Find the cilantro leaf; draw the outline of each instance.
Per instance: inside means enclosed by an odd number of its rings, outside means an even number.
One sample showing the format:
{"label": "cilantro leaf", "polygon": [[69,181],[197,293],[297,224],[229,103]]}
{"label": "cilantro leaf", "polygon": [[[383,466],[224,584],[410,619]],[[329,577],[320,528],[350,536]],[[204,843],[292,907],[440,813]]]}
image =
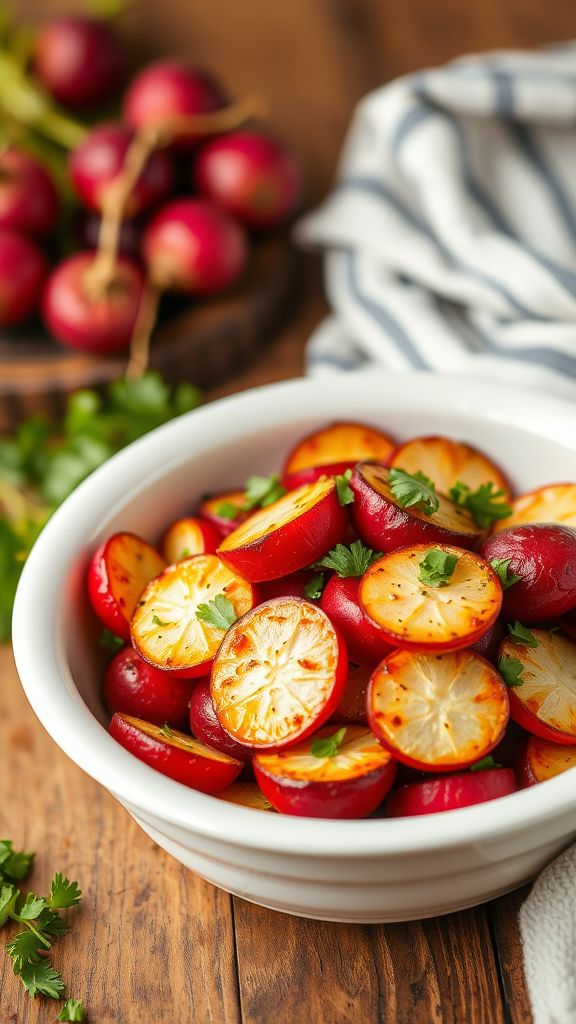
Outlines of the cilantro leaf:
{"label": "cilantro leaf", "polygon": [[512,586],[522,578],[509,569],[511,559],[495,559],[490,561],[490,564],[498,576],[500,580],[503,590],[506,590]]}
{"label": "cilantro leaf", "polygon": [[2,884],[0,887],[0,927],[4,925],[9,917],[15,913],[16,904],[20,894],[19,890],[13,884]]}
{"label": "cilantro leaf", "polygon": [[36,921],[36,926],[44,934],[49,936],[58,937],[64,935],[68,930],[68,925],[59,915],[58,911],[45,907],[39,915]]}
{"label": "cilantro leaf", "polygon": [[99,646],[111,653],[115,653],[124,647],[126,642],[120,637],[113,633],[110,629],[105,628],[101,630],[98,640]]}
{"label": "cilantro leaf", "polygon": [[230,502],[223,502],[217,506],[215,510],[217,515],[228,520],[234,520],[243,512],[241,507]]}
{"label": "cilantro leaf", "polygon": [[17,933],[14,937],[13,940],[6,945],[6,950],[13,962],[15,971],[22,970],[25,965],[30,963],[35,964],[40,963],[43,959],[42,952],[45,948],[38,936],[30,930]]}
{"label": "cilantro leaf", "polygon": [[0,840],[0,878],[5,877],[19,881],[25,878],[30,871],[34,853],[26,851],[13,851],[13,842],[9,840]]}
{"label": "cilantro leaf", "polygon": [[471,772],[482,771],[502,767],[502,765],[498,764],[491,755],[488,755],[469,767]]}
{"label": "cilantro leaf", "polygon": [[540,642],[529,629],[516,620],[513,624],[508,624],[508,630],[514,642],[530,648],[535,648],[539,646]]}
{"label": "cilantro leaf", "polygon": [[512,512],[512,508],[505,502],[505,492],[501,489],[496,488],[493,482],[487,482],[480,485],[476,491],[472,491],[470,487],[460,481],[455,484],[449,491],[449,495],[459,506],[467,508],[476,523],[482,530],[489,529],[496,521],[507,518]]}
{"label": "cilantro leaf", "polygon": [[174,738],[175,734],[174,730],[166,723],[164,723],[160,731],[163,736],[168,739]]}
{"label": "cilantro leaf", "polygon": [[338,544],[332,549],[320,560],[314,564],[314,568],[323,568],[335,571],[340,578],[361,577],[373,563],[383,556],[379,552],[375,552],[363,544],[361,540],[357,540],[348,545]]}
{"label": "cilantro leaf", "polygon": [[34,893],[28,892],[23,905],[19,908],[18,915],[19,918],[24,921],[34,921],[45,907],[47,902],[43,898],[37,897]]}
{"label": "cilantro leaf", "polygon": [[49,906],[52,910],[66,908],[79,904],[82,894],[76,881],[70,881],[61,873],[57,873],[52,880],[50,890],[50,896],[47,902]]}
{"label": "cilantro leaf", "polygon": [[320,572],[314,574],[307,582],[304,587],[304,595],[311,600],[319,599],[322,595],[325,584],[325,574]]}
{"label": "cilantro leaf", "polygon": [[214,600],[199,605],[196,614],[197,619],[223,630],[227,630],[238,618],[238,617],[232,604],[223,592],[216,596]]}
{"label": "cilantro leaf", "polygon": [[273,474],[268,477],[259,476],[255,475],[248,478],[245,485],[244,500],[242,507],[242,511],[251,511],[257,508],[265,508],[272,504],[286,494],[286,489],[281,485],[277,474]]}
{"label": "cilantro leaf", "polygon": [[164,621],[160,619],[158,615],[154,614],[152,617],[152,623],[158,626],[165,627],[171,625],[172,623],[168,621]]}
{"label": "cilantro leaf", "polygon": [[43,959],[38,963],[28,963],[15,970],[28,994],[33,998],[38,994],[57,999],[61,997],[65,990],[65,985],[60,975],[52,966],[49,961]]}
{"label": "cilantro leaf", "polygon": [[390,468],[389,475],[389,483],[392,494],[397,504],[404,508],[414,508],[428,516],[432,515],[439,510],[439,501],[433,481],[420,472],[410,474],[400,468]]}
{"label": "cilantro leaf", "polygon": [[498,663],[498,669],[502,676],[507,686],[514,688],[520,685],[525,681],[522,678],[523,664],[516,658],[508,656],[502,656]]}
{"label": "cilantro leaf", "polygon": [[321,758],[333,757],[338,753],[346,733],[347,729],[344,727],[338,730],[333,735],[314,739],[311,744],[311,752],[314,757]]}
{"label": "cilantro leaf", "polygon": [[424,584],[432,588],[436,588],[448,585],[460,557],[452,553],[446,552],[438,548],[431,548],[420,562],[419,566],[418,579]]}
{"label": "cilantro leaf", "polygon": [[76,999],[68,999],[62,1008],[57,1019],[58,1022],[81,1022],[85,1020],[85,1011],[82,1002]]}
{"label": "cilantro leaf", "polygon": [[352,471],[349,467],[343,474],[334,477],[338,500],[341,506],[343,507],[354,502],[355,498],[353,490],[350,486],[350,482],[352,475]]}

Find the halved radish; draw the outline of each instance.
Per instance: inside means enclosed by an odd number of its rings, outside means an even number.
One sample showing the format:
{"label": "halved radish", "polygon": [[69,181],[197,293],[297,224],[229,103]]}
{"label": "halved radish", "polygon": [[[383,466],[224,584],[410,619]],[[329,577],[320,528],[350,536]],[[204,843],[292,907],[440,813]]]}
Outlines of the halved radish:
{"label": "halved radish", "polygon": [[256,592],[250,584],[236,576],[214,555],[197,555],[170,566],[147,586],[140,598],[131,623],[131,634],[133,645],[146,661],[161,669],[175,671],[182,676],[191,678],[207,674],[225,633],[225,623],[220,627],[198,617],[200,606],[209,604],[221,595],[231,604],[233,614],[239,617],[253,607],[257,599]]}
{"label": "halved radish", "polygon": [[390,817],[399,817],[420,815],[448,811],[486,802],[515,792],[518,788],[514,770],[507,768],[495,768],[473,773],[468,772],[428,779],[400,787],[391,793],[386,803],[387,812]]}
{"label": "halved radish", "polygon": [[514,526],[532,523],[556,523],[566,526],[576,528],[576,483],[560,483],[541,487],[520,496],[512,503],[512,513],[509,517],[498,522],[494,525],[493,532],[498,532]]}
{"label": "halved radish", "polygon": [[232,626],[225,636],[212,668],[211,693],[215,711],[224,730],[238,742],[254,748],[277,748],[287,746],[307,736],[330,717],[341,699],[347,672],[347,654],[343,643],[327,616],[317,606],[303,600],[288,597],[274,599],[259,605]]}
{"label": "halved radish", "polygon": [[388,655],[393,647],[378,627],[368,618],[359,602],[359,591],[360,579],[352,577],[342,578],[334,574],[325,587],[320,600],[320,605],[343,636],[350,659],[360,665],[374,665]]}
{"label": "halved radish", "polygon": [[436,495],[438,502],[438,510],[429,515],[415,507],[402,507],[393,495],[388,468],[365,462],[356,466],[350,483],[356,499],[351,507],[353,523],[361,539],[375,550],[390,551],[400,546],[422,543],[444,542],[471,549],[482,535],[467,510],[440,493]]}
{"label": "halved radish", "polygon": [[483,484],[492,482],[496,489],[503,490],[505,498],[510,498],[511,493],[509,483],[499,468],[479,450],[467,444],[442,436],[424,436],[415,438],[401,445],[394,453],[388,464],[392,467],[400,467],[410,474],[421,472],[432,480],[440,492],[447,495],[452,487],[459,481],[465,484],[474,491]]}
{"label": "halved radish", "polygon": [[215,794],[217,799],[256,810],[275,813],[275,810],[256,783],[247,781],[236,781],[228,788]]}
{"label": "halved radish", "polygon": [[[576,745],[576,643],[557,632],[535,629],[531,631],[538,646],[526,646],[509,637],[502,643],[500,664],[504,672],[511,663],[515,671],[514,685],[509,686],[510,709],[511,717],[528,732],[559,744]],[[514,659],[515,664],[509,661],[503,663],[501,659]]]}
{"label": "halved radish", "polygon": [[377,808],[391,787],[395,773],[395,765],[388,751],[383,748],[367,727],[348,726],[339,730],[329,725],[298,745],[286,751],[257,754],[253,762],[255,777],[262,791],[278,811],[294,815],[327,818],[355,819],[365,817]]}
{"label": "halved radish", "polygon": [[[478,555],[463,549],[444,544],[431,549],[424,544],[389,552],[371,566],[360,581],[359,594],[360,605],[371,622],[381,630],[383,638],[390,644],[407,650],[448,652],[471,646],[491,627],[499,613],[502,601],[502,589],[497,575],[488,563]],[[422,581],[422,565],[432,552],[439,552],[451,559],[457,559],[451,574],[443,585],[430,585]]]}
{"label": "halved radish", "polygon": [[178,782],[206,793],[215,793],[232,784],[242,769],[242,763],[203,744],[188,735],[166,727],[161,728],[145,721],[116,712],[110,722],[109,732],[119,743],[146,764]]}
{"label": "halved radish", "polygon": [[300,570],[296,572],[270,581],[263,582],[259,589],[263,601],[278,597],[295,597],[311,599],[306,593],[306,587],[312,580],[315,573],[303,570]]}
{"label": "halved radish", "polygon": [[88,593],[93,608],[101,622],[114,633],[126,640],[130,639],[130,620],[138,599],[149,581],[161,573],[165,566],[164,560],[157,550],[137,535],[127,532],[113,534],[95,553],[88,569]]}
{"label": "halved radish", "polygon": [[518,763],[518,775],[521,786],[525,787],[540,783],[554,777],[576,766],[576,745],[572,746],[561,745],[537,736],[530,736],[521,753]]}
{"label": "halved radish", "polygon": [[331,720],[335,722],[362,725],[367,725],[367,694],[372,670],[371,666],[350,666],[343,694],[339,703],[334,712]]}
{"label": "halved radish", "polygon": [[233,490],[209,496],[203,499],[198,508],[198,517],[205,521],[215,528],[220,537],[226,536],[248,517],[248,512],[242,510],[246,500],[244,490]]}
{"label": "halved radish", "polygon": [[210,678],[198,682],[194,687],[189,703],[189,716],[190,728],[193,735],[206,744],[246,764],[252,760],[253,751],[234,740],[223,730],[215,711],[210,692]]}
{"label": "halved radish", "polygon": [[576,529],[553,523],[541,523],[514,527],[490,536],[480,549],[480,553],[487,561],[507,562],[507,571],[517,577],[516,581],[504,591],[503,610],[507,618],[528,622],[537,622],[566,613],[576,606]]}
{"label": "halved radish", "polygon": [[386,462],[396,446],[392,438],[387,434],[370,426],[352,422],[339,422],[314,432],[299,442],[289,455],[284,466],[284,474],[293,473],[310,467],[325,466],[336,463],[345,463],[350,466],[361,460],[372,460]]}
{"label": "halved radish", "polygon": [[221,542],[218,553],[224,562],[245,579],[255,582],[275,579],[305,567],[320,557],[345,538],[349,521],[346,509],[340,505],[335,480],[330,478],[323,479],[290,492],[272,504],[255,512]]}
{"label": "halved radish", "polygon": [[198,554],[214,553],[221,539],[221,534],[210,524],[198,518],[188,517],[177,520],[171,524],[164,536],[162,544],[162,549],[168,565]]}
{"label": "halved radish", "polygon": [[373,732],[398,760],[412,767],[425,770],[446,771],[468,766],[486,756],[501,739],[508,720],[509,708],[507,689],[500,675],[485,659],[467,650],[436,656],[397,651],[390,655],[373,673],[368,693],[368,718]]}
{"label": "halved radish", "polygon": [[133,647],[127,646],[114,656],[107,667],[104,679],[103,694],[106,705],[111,713],[120,712],[138,717],[144,717],[149,722],[161,726],[165,723],[177,729],[188,725],[188,709],[193,683],[187,680],[174,678],[172,674],[157,669],[144,660]]}
{"label": "halved radish", "polygon": [[323,476],[338,476],[343,474],[354,466],[355,461],[342,461],[330,464],[304,468],[292,473],[285,473],[282,478],[282,485],[287,490],[292,490],[305,484],[313,483]]}

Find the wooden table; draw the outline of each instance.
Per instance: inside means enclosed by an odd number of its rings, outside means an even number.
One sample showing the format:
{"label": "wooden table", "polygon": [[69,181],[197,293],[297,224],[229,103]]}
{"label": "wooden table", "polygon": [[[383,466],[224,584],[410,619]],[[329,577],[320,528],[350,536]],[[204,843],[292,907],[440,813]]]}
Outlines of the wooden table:
{"label": "wooden table", "polygon": [[[42,731],[20,691],[9,648],[0,651],[0,780],[0,833],[40,852],[32,883],[41,889],[56,868],[78,878],[86,895],[68,937],[60,942],[54,958],[70,985],[70,993],[85,1000],[93,1024],[357,1024],[531,1024],[523,978],[516,918],[521,892],[472,911],[420,923],[379,926],[340,926],[299,920],[263,910],[219,892],[190,873],[152,844],[117,803],[66,759]],[[282,5],[265,0],[215,0],[203,5],[177,0],[137,0],[123,16],[121,30],[141,49],[178,53],[221,71],[232,92],[260,90],[269,98],[272,124],[305,158],[312,201],[326,190],[353,106],[361,95],[389,77],[472,50],[506,46],[529,46],[573,35],[573,0],[542,5],[541,0],[486,0],[480,5],[457,0],[314,0],[290,0]],[[299,373],[304,339],[323,313],[322,299],[316,284],[296,320],[252,368],[220,388],[220,393]],[[0,1024],[47,1024],[55,1019],[54,1006],[45,1000],[28,1001],[0,957]],[[66,6],[56,0],[18,0],[18,13],[47,13]]]}

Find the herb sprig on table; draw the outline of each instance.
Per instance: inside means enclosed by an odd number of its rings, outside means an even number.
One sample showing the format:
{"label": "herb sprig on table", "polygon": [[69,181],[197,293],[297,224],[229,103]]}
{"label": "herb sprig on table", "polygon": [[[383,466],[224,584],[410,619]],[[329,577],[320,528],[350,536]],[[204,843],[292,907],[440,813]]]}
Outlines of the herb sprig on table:
{"label": "herb sprig on table", "polygon": [[30,548],[53,511],[83,479],[125,445],[173,418],[196,407],[201,399],[198,390],[185,382],[171,390],[157,373],[148,372],[139,379],[119,379],[110,384],[103,397],[93,390],[78,391],[71,396],[63,422],[54,424],[42,417],[34,417],[24,422],[12,437],[0,438],[0,618],[0,643],[9,639],[12,607],[18,579]]}

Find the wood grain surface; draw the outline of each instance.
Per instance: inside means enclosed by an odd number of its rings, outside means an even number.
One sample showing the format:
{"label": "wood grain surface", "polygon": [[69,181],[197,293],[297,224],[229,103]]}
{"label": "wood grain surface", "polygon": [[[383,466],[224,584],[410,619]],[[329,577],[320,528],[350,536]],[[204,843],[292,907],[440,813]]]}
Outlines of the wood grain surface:
{"label": "wood grain surface", "polygon": [[[70,993],[84,1000],[94,1024],[355,1024],[532,1024],[522,971],[516,914],[524,893],[511,894],[485,907],[430,921],[384,926],[344,926],[305,921],[262,910],[212,889],[154,846],[116,802],[67,760],[37,724],[19,687],[9,649],[0,650],[0,777],[3,787],[0,808],[0,832],[40,852],[32,881],[40,889],[57,868],[79,878],[86,896],[68,937],[60,942],[56,960],[70,986]],[[573,1],[543,5],[537,0],[485,0],[480,6],[456,0],[291,0],[283,5],[264,0],[217,0],[197,5],[178,0],[135,0],[122,19],[121,30],[140,52],[175,52],[217,69],[234,92],[259,90],[269,98],[272,124],[302,154],[307,166],[311,201],[328,187],[351,111],[362,94],[390,77],[473,50],[506,46],[528,46],[573,36]],[[315,275],[296,319],[256,362],[210,393],[210,397],[301,372],[303,343],[325,308]],[[55,1019],[54,1005],[44,1000],[29,1001],[0,957],[0,1024],[48,1024]],[[18,0],[19,13],[51,13],[64,3]]]}

